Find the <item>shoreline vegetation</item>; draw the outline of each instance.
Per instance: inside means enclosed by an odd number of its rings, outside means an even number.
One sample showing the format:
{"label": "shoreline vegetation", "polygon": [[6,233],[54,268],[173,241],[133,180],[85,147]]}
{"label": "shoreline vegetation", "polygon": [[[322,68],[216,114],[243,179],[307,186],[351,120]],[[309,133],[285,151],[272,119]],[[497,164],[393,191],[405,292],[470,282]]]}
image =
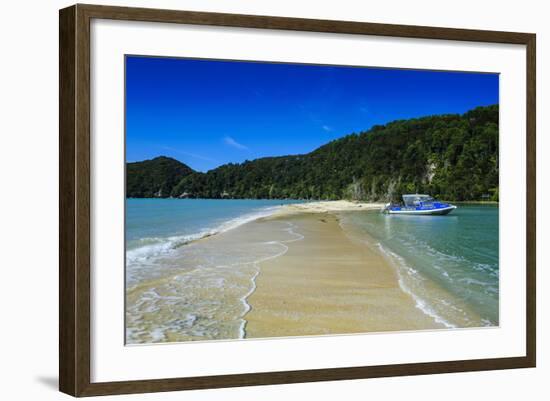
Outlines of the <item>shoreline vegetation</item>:
{"label": "shoreline vegetation", "polygon": [[440,115],[394,121],[385,125],[377,125],[366,131],[350,134],[327,143],[307,154],[267,157],[222,165],[206,172],[199,172],[170,157],[160,156],[150,160],[127,163],[127,175],[126,196],[131,198],[258,199],[350,200],[387,202],[400,200],[403,193],[426,193],[438,199],[457,201],[499,201],[498,161],[499,106],[493,105],[473,109],[461,115],[456,114]]}

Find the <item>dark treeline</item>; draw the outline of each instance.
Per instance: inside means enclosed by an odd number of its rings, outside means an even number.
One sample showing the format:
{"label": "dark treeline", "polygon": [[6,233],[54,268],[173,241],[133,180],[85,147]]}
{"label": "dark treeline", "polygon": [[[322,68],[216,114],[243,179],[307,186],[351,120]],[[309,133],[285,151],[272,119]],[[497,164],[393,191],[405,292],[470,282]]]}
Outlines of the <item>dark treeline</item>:
{"label": "dark treeline", "polygon": [[194,170],[182,163],[174,159],[162,156],[152,159],[133,163],[127,163],[126,174],[126,188],[128,197],[142,198],[159,197],[169,197],[176,184],[180,182],[182,178],[190,174],[195,174]]}
{"label": "dark treeline", "polygon": [[127,197],[242,198],[281,199],[349,199],[381,201],[398,200],[403,193],[427,193],[442,199],[460,201],[489,199],[498,201],[498,105],[475,108],[462,115],[443,115],[396,121],[383,126],[374,126],[369,131],[351,134],[331,142],[305,155],[299,155],[263,158],[238,164],[227,164],[204,173],[194,172],[182,163],[163,157],[147,161],[127,164]]}

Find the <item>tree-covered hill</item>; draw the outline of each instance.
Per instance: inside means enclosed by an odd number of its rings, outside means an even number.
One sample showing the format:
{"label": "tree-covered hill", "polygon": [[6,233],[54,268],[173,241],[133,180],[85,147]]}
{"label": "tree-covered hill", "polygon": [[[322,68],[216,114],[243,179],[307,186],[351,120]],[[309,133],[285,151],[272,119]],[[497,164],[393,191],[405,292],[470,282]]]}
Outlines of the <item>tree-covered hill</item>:
{"label": "tree-covered hill", "polygon": [[175,185],[188,175],[195,172],[186,165],[174,159],[162,156],[150,160],[147,160],[139,162],[127,163],[126,172],[126,196],[134,198],[163,197],[169,197]]}
{"label": "tree-covered hill", "polygon": [[[374,126],[369,131],[351,134],[326,144],[308,154],[263,158],[238,164],[227,164],[204,173],[195,172],[170,181],[176,185],[162,187],[161,196],[208,198],[268,198],[321,199],[398,200],[403,193],[423,192],[448,200],[479,200],[488,196],[498,201],[498,105],[475,108],[462,115],[443,115],[396,121],[383,126]],[[153,185],[147,193],[141,196],[152,196],[159,191]]]}

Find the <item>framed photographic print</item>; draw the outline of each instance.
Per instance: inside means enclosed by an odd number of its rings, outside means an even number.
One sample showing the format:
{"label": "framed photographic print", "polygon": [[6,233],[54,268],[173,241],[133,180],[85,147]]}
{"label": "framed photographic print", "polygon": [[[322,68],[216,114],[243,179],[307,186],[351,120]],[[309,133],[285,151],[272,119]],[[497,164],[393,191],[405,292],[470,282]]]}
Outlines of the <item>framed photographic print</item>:
{"label": "framed photographic print", "polygon": [[535,367],[535,34],[85,5],[76,5],[60,11],[60,391],[76,396],[85,396],[531,367]]}

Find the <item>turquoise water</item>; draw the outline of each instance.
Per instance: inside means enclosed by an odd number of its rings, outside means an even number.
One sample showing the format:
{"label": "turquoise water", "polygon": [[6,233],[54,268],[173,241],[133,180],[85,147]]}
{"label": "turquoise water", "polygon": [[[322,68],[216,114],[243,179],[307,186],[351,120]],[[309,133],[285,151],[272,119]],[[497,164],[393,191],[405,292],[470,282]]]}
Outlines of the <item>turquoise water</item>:
{"label": "turquoise water", "polygon": [[458,209],[446,216],[430,216],[390,215],[378,213],[355,213],[344,215],[342,223],[350,225],[357,232],[366,234],[374,239],[379,248],[398,265],[402,287],[417,299],[417,305],[450,327],[487,326],[499,325],[499,211],[498,206],[481,206],[459,205]]}
{"label": "turquoise water", "polygon": [[[244,338],[246,322],[243,318],[250,308],[246,299],[255,290],[255,279],[259,272],[259,263],[285,253],[288,248],[286,244],[304,238],[293,231],[292,225],[283,222],[270,224],[270,230],[257,237],[246,233],[245,224],[275,213],[283,204],[298,203],[302,201],[240,200],[128,199],[126,211],[126,344],[158,342]],[[213,241],[195,241],[216,234]],[[222,234],[230,230],[232,234],[228,237]]]}
{"label": "turquoise water", "polygon": [[[304,238],[292,222],[281,220],[263,226],[255,221],[276,212],[283,205],[302,201],[254,200],[128,199],[126,211],[126,344],[237,338],[244,338],[246,323],[244,317],[250,309],[246,298],[255,290],[255,280],[260,271],[259,263],[283,255],[291,244]],[[460,206],[452,214],[445,216],[409,216],[385,215],[376,211],[339,213],[341,225],[349,235],[382,252],[395,267],[401,288],[411,295],[419,308],[446,327],[473,327],[498,325],[499,274],[498,265],[498,207]],[[200,241],[194,240],[229,231],[230,235],[217,235],[210,240]]]}
{"label": "turquoise water", "polygon": [[126,199],[126,230],[127,250],[135,249],[143,246],[144,241],[154,240],[152,241],[173,240],[177,237],[183,239],[195,239],[207,233],[213,233],[254,219],[262,215],[268,215],[281,205],[304,202],[295,200],[226,200],[204,199]]}
{"label": "turquoise water", "polygon": [[296,200],[224,200],[202,199],[126,199],[126,269],[128,281],[133,284],[133,271],[147,265],[156,258],[162,257],[172,250],[200,238],[226,231],[263,216],[268,216],[278,209],[281,205],[304,202]]}

